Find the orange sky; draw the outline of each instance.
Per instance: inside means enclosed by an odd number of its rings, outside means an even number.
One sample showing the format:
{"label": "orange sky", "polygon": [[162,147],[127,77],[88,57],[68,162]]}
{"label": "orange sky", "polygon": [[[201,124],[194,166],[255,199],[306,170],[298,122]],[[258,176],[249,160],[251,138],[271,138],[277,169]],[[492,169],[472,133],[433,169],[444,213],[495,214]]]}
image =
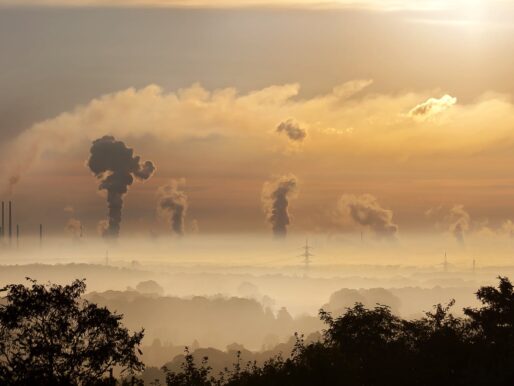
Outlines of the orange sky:
{"label": "orange sky", "polygon": [[[156,216],[156,190],[171,179],[184,178],[189,202],[185,230],[198,226],[201,232],[270,232],[260,200],[264,183],[289,172],[298,178],[298,196],[290,199],[291,231],[332,233],[354,231],[367,227],[379,235],[380,225],[363,225],[349,219],[344,204],[350,199],[361,203],[367,193],[377,200],[372,209],[387,223],[397,226],[399,235],[411,232],[454,232],[457,223],[468,234],[510,234],[509,220],[514,218],[513,132],[514,124],[513,84],[510,73],[514,59],[514,30],[497,11],[504,3],[485,7],[479,2],[469,2],[467,10],[412,10],[412,2],[393,2],[408,13],[346,10],[301,11],[284,9],[275,11],[245,10],[244,17],[257,23],[237,24],[232,11],[216,11],[227,22],[221,28],[202,10],[180,14],[185,35],[157,43],[149,38],[147,47],[136,39],[131,47],[129,35],[140,15],[144,23],[162,23],[183,11],[108,11],[105,15],[124,27],[102,37],[79,37],[80,30],[68,24],[80,10],[7,10],[23,20],[54,18],[58,22],[50,29],[42,24],[44,46],[29,52],[41,52],[34,59],[56,86],[42,93],[43,78],[28,82],[38,70],[24,63],[15,67],[18,54],[31,57],[26,49],[36,42],[37,27],[20,36],[18,45],[0,40],[9,57],[0,63],[0,69],[8,70],[14,85],[0,93],[0,99],[10,105],[2,122],[2,176],[20,175],[12,194],[22,208],[18,213],[23,222],[38,222],[34,218],[52,218],[50,228],[61,233],[70,215],[63,208],[72,205],[76,216],[91,228],[105,216],[105,198],[97,193],[97,182],[85,166],[91,141],[106,134],[111,134],[157,165],[156,175],[145,184],[135,183],[126,198],[123,225],[128,233],[144,228],[162,232],[167,227]],[[288,127],[306,133],[300,140],[277,130],[279,124],[289,122]],[[67,62],[81,55],[79,41],[88,54],[71,67]],[[27,95],[40,95],[41,113]],[[305,40],[303,28],[322,27]],[[98,9],[87,17],[103,26]],[[66,34],[70,28],[69,42],[55,34]],[[82,34],[96,25],[84,24]],[[236,33],[239,41],[225,44]],[[170,81],[181,70],[185,77]],[[129,54],[133,60],[122,62]],[[294,78],[285,70],[290,67]],[[73,81],[76,87],[65,87]]]}

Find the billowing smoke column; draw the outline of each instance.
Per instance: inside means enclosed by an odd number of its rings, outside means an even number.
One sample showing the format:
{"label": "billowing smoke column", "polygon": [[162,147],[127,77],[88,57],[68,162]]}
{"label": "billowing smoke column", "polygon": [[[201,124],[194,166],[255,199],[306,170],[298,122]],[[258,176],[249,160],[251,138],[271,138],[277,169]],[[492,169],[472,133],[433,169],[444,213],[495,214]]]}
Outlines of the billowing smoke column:
{"label": "billowing smoke column", "polygon": [[157,210],[160,215],[166,219],[170,224],[173,232],[178,235],[184,235],[184,230],[185,216],[187,211],[188,203],[187,195],[183,191],[179,190],[179,185],[183,184],[185,180],[172,180],[169,184],[161,187],[158,191],[158,197]]}
{"label": "billowing smoke column", "polygon": [[357,225],[357,227],[364,227],[373,231],[378,238],[385,238],[394,239],[398,230],[398,226],[393,221],[393,211],[382,208],[376,197],[370,194],[363,194],[359,196],[345,194],[340,199],[338,203],[338,220],[343,224]]}
{"label": "billowing smoke column", "polygon": [[287,232],[287,227],[290,223],[290,217],[288,209],[290,197],[291,199],[297,191],[297,178],[291,174],[280,177],[273,181],[269,181],[264,184],[262,195],[262,199],[263,207],[267,215],[267,220],[272,226],[272,230],[275,237],[281,238],[286,236]]}
{"label": "billowing smoke column", "polygon": [[88,165],[90,169],[100,181],[99,190],[107,190],[108,214],[108,220],[102,234],[107,237],[118,237],[122,215],[123,197],[127,192],[129,187],[133,182],[135,177],[140,180],[144,181],[150,178],[155,170],[154,164],[150,161],[141,163],[139,156],[134,156],[133,149],[129,148],[121,141],[116,140],[113,136],[105,136],[94,141],[90,151],[90,157],[88,161]]}

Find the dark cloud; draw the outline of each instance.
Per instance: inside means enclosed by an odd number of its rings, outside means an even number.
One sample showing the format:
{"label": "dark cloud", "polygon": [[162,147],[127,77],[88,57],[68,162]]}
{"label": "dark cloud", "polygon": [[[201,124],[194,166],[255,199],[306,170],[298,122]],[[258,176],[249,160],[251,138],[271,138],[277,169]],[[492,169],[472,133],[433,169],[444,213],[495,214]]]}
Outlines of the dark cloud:
{"label": "dark cloud", "polygon": [[185,182],[182,181],[173,180],[168,184],[158,189],[158,201],[157,210],[160,215],[165,218],[170,225],[174,233],[178,235],[184,235],[184,230],[185,218],[188,205],[188,198],[184,191],[179,190],[179,186]]}
{"label": "dark cloud", "polygon": [[307,131],[303,128],[301,128],[299,124],[291,119],[280,123],[277,127],[276,132],[280,133],[284,132],[290,140],[300,142],[305,139],[307,135]]}
{"label": "dark cloud", "polygon": [[275,237],[285,237],[287,233],[287,227],[290,223],[291,219],[288,209],[289,205],[289,199],[296,193],[297,187],[297,178],[292,174],[280,177],[275,180],[267,182],[264,185],[262,196],[263,207],[266,212],[268,221],[272,226],[272,230]]}
{"label": "dark cloud", "polygon": [[393,211],[382,208],[375,196],[368,194],[364,194],[359,196],[351,195],[343,195],[338,202],[337,222],[350,226],[364,227],[373,231],[379,238],[395,238],[399,227],[393,221]]}
{"label": "dark cloud", "polygon": [[103,235],[109,237],[118,237],[122,217],[123,197],[127,192],[129,187],[133,182],[135,177],[140,180],[144,181],[151,177],[155,170],[155,166],[151,161],[141,162],[139,156],[134,156],[133,149],[129,148],[121,141],[116,140],[113,136],[105,136],[94,141],[90,151],[90,157],[88,161],[88,165],[90,169],[100,181],[99,190],[107,190],[108,214],[108,221],[103,228]]}

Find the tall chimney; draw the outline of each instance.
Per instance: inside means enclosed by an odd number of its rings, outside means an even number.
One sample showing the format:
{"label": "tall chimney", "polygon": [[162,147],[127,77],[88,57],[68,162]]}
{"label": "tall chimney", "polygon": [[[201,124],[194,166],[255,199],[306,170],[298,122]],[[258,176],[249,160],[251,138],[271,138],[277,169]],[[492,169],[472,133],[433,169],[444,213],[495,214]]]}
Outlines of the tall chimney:
{"label": "tall chimney", "polygon": [[16,224],[16,247],[19,248],[19,233],[20,235],[19,228],[19,224]]}
{"label": "tall chimney", "polygon": [[39,226],[40,243],[40,247],[42,246],[43,238],[43,226],[41,223]]}
{"label": "tall chimney", "polygon": [[9,236],[9,243],[11,243],[12,239],[12,204],[10,200],[9,202],[8,214]]}
{"label": "tall chimney", "polygon": [[5,218],[4,220],[5,205],[4,201],[2,201],[1,208],[1,231],[0,236],[3,238],[5,234]]}

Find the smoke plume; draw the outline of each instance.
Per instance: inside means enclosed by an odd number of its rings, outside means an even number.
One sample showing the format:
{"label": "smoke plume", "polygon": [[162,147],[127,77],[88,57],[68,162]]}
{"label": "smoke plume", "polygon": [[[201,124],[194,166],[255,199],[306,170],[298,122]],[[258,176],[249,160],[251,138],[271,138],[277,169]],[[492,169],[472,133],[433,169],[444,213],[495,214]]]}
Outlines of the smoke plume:
{"label": "smoke plume", "polygon": [[458,243],[463,246],[465,245],[465,235],[470,231],[472,227],[475,232],[483,228],[480,224],[475,223],[477,222],[472,223],[470,214],[464,209],[464,206],[459,204],[447,209],[443,206],[432,208],[425,212],[426,216],[436,221],[436,228],[441,228],[442,226],[444,230],[450,232]]}
{"label": "smoke plume", "polygon": [[287,233],[287,227],[290,223],[291,218],[288,209],[289,203],[289,199],[293,197],[297,190],[297,179],[294,175],[290,174],[278,178],[272,181],[268,181],[264,185],[262,193],[262,199],[263,207],[267,215],[267,221],[271,224],[273,233],[275,237],[285,237]]}
{"label": "smoke plume", "polygon": [[81,221],[75,218],[70,218],[67,223],[65,229],[67,232],[73,236],[73,238],[80,238],[81,236],[82,230],[82,226]]}
{"label": "smoke plume", "polygon": [[127,192],[129,186],[134,182],[134,177],[142,181],[149,179],[155,170],[155,166],[151,161],[141,162],[139,156],[134,156],[133,149],[129,148],[121,141],[116,140],[113,136],[105,136],[94,141],[90,151],[90,157],[88,161],[88,165],[90,169],[100,181],[99,190],[107,190],[108,214],[108,225],[104,229],[103,236],[110,237],[118,237],[122,215],[123,197]]}
{"label": "smoke plume", "polygon": [[190,232],[194,234],[195,234],[199,233],[199,229],[200,231],[198,220],[194,219],[191,221],[190,228]]}
{"label": "smoke plume", "polygon": [[7,192],[9,196],[12,196],[13,194],[14,189],[15,185],[19,182],[20,178],[21,177],[17,174],[9,177],[8,182]]}
{"label": "smoke plume", "polygon": [[467,232],[470,228],[470,216],[468,212],[464,209],[463,205],[456,205],[450,209],[449,217],[450,225],[449,229],[459,244],[464,245],[465,240],[464,239],[465,232]]}
{"label": "smoke plume", "polygon": [[344,225],[355,228],[366,228],[371,230],[380,238],[390,238],[394,239],[398,230],[398,226],[393,221],[393,213],[391,210],[382,208],[376,197],[370,194],[363,194],[359,196],[345,194],[339,199],[337,209],[337,222]]}
{"label": "smoke plume", "polygon": [[188,203],[187,195],[183,191],[179,190],[179,186],[183,184],[185,180],[171,180],[171,182],[167,185],[160,187],[158,191],[158,198],[157,211],[171,226],[173,232],[178,235],[184,235],[184,226]]}
{"label": "smoke plume", "polygon": [[65,227],[65,231],[69,233],[73,238],[80,238],[82,235],[82,225],[81,221],[76,218],[74,208],[69,205],[64,208],[64,211],[70,215],[70,217],[67,222]]}
{"label": "smoke plume", "polygon": [[276,132],[280,133],[284,132],[290,140],[300,142],[305,139],[307,135],[307,131],[303,128],[301,128],[299,124],[291,119],[280,123],[277,127]]}

